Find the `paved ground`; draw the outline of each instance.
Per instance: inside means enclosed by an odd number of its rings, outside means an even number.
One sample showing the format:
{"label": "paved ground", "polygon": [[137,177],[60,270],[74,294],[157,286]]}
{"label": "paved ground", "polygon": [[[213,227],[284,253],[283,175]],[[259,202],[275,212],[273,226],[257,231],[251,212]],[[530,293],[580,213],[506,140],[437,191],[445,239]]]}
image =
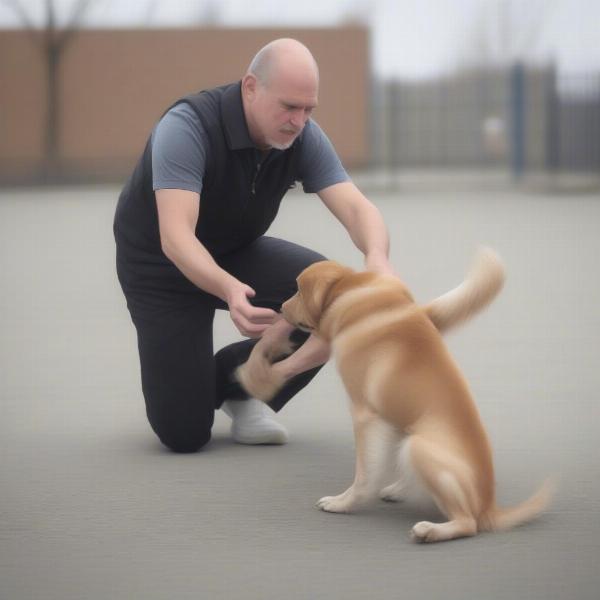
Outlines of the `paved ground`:
{"label": "paved ground", "polygon": [[[174,455],[160,449],[145,421],[133,331],[113,271],[112,217],[117,189],[105,188],[0,191],[0,490],[0,596],[3,600],[140,599],[315,599],[320,598],[487,599],[596,599],[600,582],[600,467],[598,462],[600,321],[599,309],[600,201],[591,195],[553,196],[467,189],[433,193],[426,189],[374,194],[392,232],[394,263],[423,302],[459,282],[478,243],[490,244],[504,257],[510,275],[505,290],[490,310],[447,340],[472,385],[495,449],[499,498],[502,505],[520,501],[549,473],[561,476],[560,490],[549,512],[541,520],[510,532],[432,546],[412,545],[407,534],[413,522],[426,516],[414,506],[379,504],[357,515],[326,515],[312,507],[319,497],[344,490],[353,476],[353,443],[344,393],[330,366],[279,415],[293,435],[287,447],[252,448],[231,444],[226,417],[218,415],[213,444],[196,455]],[[358,267],[361,261],[342,231],[313,197],[299,194],[288,198],[273,233],[313,246],[329,256]],[[225,313],[217,320],[216,345],[236,338]]]}

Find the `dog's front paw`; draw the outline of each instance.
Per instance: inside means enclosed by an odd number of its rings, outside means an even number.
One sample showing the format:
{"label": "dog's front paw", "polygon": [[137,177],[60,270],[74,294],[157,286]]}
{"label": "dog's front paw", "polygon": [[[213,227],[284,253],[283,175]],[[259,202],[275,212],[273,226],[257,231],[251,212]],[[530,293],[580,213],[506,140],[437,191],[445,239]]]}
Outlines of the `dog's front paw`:
{"label": "dog's front paw", "polygon": [[255,347],[255,350],[265,356],[268,361],[272,363],[283,359],[290,355],[297,349],[297,345],[289,338],[295,327],[282,319],[276,323],[265,331],[260,340]]}
{"label": "dog's front paw", "polygon": [[284,339],[279,341],[270,348],[265,349],[265,355],[270,362],[274,362],[279,361],[289,356],[294,353],[297,347],[288,337]]}
{"label": "dog's front paw", "polygon": [[236,369],[235,373],[235,377],[243,388],[253,397],[261,400],[267,402],[272,399],[279,390],[285,385],[286,381],[284,377],[276,372],[275,367],[262,355],[252,353],[248,361]]}
{"label": "dog's front paw", "polygon": [[346,494],[342,494],[338,496],[329,496],[321,498],[317,503],[316,506],[323,511],[337,513],[350,513],[355,507],[351,498]]}
{"label": "dog's front paw", "polygon": [[433,542],[437,540],[437,529],[435,524],[427,521],[421,521],[414,525],[411,531],[411,536],[412,540],[418,543],[422,543]]}

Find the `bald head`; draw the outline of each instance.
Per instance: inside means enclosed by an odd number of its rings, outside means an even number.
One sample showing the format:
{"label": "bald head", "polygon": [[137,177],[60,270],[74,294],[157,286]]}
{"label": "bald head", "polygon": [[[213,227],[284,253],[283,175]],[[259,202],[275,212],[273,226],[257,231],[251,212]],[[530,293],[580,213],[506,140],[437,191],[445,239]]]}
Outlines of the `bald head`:
{"label": "bald head", "polygon": [[282,38],[273,41],[262,48],[254,57],[248,68],[247,73],[252,75],[263,85],[268,86],[274,79],[286,72],[293,72],[301,76],[314,80],[317,85],[319,77],[318,65],[307,47],[295,39],[287,38]]}
{"label": "bald head", "polygon": [[273,41],[260,50],[251,63],[241,85],[243,108],[251,138],[259,148],[284,150],[290,147],[301,132],[318,102],[319,77],[317,64],[309,50],[302,44],[295,40],[286,38]]}

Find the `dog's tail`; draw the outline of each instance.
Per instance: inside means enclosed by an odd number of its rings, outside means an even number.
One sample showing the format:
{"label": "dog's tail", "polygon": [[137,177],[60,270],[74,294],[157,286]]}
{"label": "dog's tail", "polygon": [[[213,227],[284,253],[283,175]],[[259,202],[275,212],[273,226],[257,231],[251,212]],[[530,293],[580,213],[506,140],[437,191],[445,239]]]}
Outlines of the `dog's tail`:
{"label": "dog's tail", "polygon": [[503,286],[505,275],[504,267],[498,255],[492,250],[488,248],[481,248],[477,255],[465,280],[457,287],[429,303],[424,308],[429,318],[440,332],[444,332],[468,319],[485,307],[493,300]]}
{"label": "dog's tail", "polygon": [[479,528],[483,530],[496,531],[509,529],[533,519],[539,515],[549,504],[555,492],[557,485],[555,479],[549,477],[531,497],[516,506],[507,508],[501,508],[497,507],[488,512],[480,521]]}

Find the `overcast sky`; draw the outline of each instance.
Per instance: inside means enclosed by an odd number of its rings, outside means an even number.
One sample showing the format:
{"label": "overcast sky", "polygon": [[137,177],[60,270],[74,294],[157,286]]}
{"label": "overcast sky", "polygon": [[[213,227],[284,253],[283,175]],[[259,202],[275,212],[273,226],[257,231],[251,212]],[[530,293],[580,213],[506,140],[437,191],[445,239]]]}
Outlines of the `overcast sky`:
{"label": "overcast sky", "polygon": [[[382,76],[429,77],[472,61],[475,57],[487,57],[492,60],[501,60],[515,55],[524,56],[530,61],[544,62],[554,57],[563,72],[600,70],[600,6],[599,0],[304,0],[292,2],[276,0],[93,0],[84,20],[85,27],[162,27],[194,26],[209,19],[219,26],[335,26],[350,18],[369,24],[372,32],[372,60],[375,71]],[[0,27],[16,27],[21,22],[10,6],[19,3],[38,27],[42,23],[45,0],[0,0]],[[64,23],[79,0],[54,0],[60,22]]]}

